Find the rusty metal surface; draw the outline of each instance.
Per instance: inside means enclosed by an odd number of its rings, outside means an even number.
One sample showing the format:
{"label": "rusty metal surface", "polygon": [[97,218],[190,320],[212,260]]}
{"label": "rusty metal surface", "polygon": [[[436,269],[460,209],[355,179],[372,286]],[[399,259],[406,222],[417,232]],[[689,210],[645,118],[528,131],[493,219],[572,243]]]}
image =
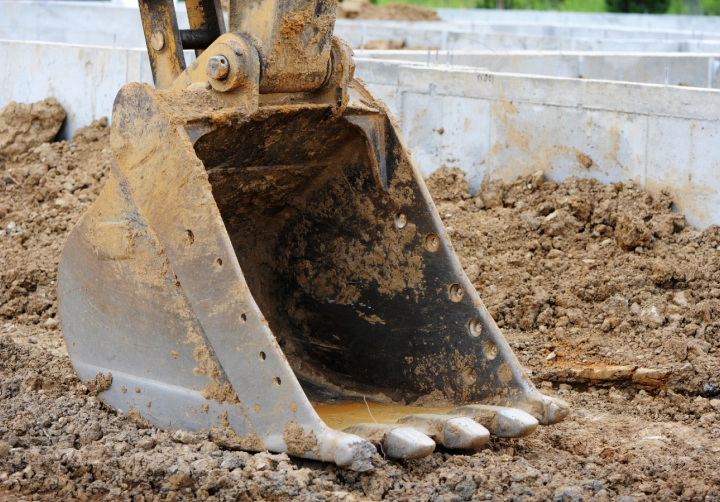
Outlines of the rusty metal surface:
{"label": "rusty metal surface", "polygon": [[178,27],[176,14],[172,0],[138,0],[153,78],[156,88],[164,88],[170,85],[174,79],[184,71],[186,67],[180,33]]}
{"label": "rusty metal surface", "polygon": [[[164,90],[141,84],[126,84],[115,99],[111,140],[117,164],[103,193],[71,233],[61,259],[58,287],[64,334],[74,366],[83,379],[113,373],[112,384],[100,396],[111,405],[136,414],[160,427],[206,429],[238,448],[281,452],[332,462],[358,470],[367,470],[377,444],[399,459],[429,455],[437,441],[449,448],[481,447],[489,434],[518,438],[564,418],[568,407],[539,393],[530,382],[463,271],[423,181],[387,109],[354,78],[351,50],[337,38],[327,45],[328,78],[295,92],[262,94],[264,48],[249,34],[228,33],[219,37],[190,67],[166,83],[169,73],[158,73]],[[370,423],[347,407],[341,431],[329,427],[317,412],[329,403],[354,403],[359,397],[391,407],[392,423]],[[462,407],[421,413],[403,405],[435,396],[439,391],[444,404]]]}
{"label": "rusty metal surface", "polygon": [[261,51],[263,64],[263,78],[261,88],[262,93],[293,92],[315,90],[325,81],[329,74],[328,68],[335,17],[337,0],[291,0],[280,2],[273,0],[253,0],[255,1],[231,2],[229,16],[230,31],[248,34],[256,40]]}
{"label": "rusty metal surface", "polygon": [[211,44],[219,37],[226,32],[225,22],[222,13],[222,9],[220,0],[185,0],[190,30],[181,30],[181,36],[184,49],[196,49],[196,55],[198,56]]}

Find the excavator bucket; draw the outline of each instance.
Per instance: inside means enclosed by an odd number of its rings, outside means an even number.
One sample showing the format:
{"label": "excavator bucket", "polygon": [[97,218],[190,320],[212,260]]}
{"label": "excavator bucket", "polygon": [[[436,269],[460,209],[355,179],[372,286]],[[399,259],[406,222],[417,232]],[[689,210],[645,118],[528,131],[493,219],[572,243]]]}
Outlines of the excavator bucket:
{"label": "excavator bucket", "polygon": [[[114,103],[111,142],[117,162],[101,195],[73,229],[62,253],[58,284],[63,334],[74,366],[81,379],[95,380],[105,403],[164,429],[204,430],[231,448],[279,452],[331,462],[366,471],[378,448],[390,458],[417,458],[430,454],[438,443],[448,449],[479,449],[491,436],[520,437],[565,418],[568,406],[539,393],[526,375],[462,269],[424,183],[390,113],[353,75],[352,51],[334,37],[322,3],[273,14],[282,27],[289,18],[305,24],[288,35],[246,34],[254,13],[231,6],[230,19],[235,32],[216,36],[188,68],[178,62],[185,41],[200,38],[174,33],[172,3],[140,3],[157,87],[134,83],[123,86]],[[272,66],[303,42],[317,76],[289,55],[281,68]],[[212,3],[204,3],[206,19],[195,20],[195,32],[212,22],[223,24]],[[441,392],[441,406],[427,406]]]}

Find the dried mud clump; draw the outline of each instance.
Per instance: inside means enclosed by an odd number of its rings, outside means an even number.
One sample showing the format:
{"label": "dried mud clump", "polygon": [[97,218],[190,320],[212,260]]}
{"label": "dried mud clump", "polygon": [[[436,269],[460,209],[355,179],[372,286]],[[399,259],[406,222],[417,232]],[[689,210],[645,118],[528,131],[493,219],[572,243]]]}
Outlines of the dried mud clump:
{"label": "dried mud clump", "polygon": [[279,500],[337,501],[382,500],[462,501],[467,500],[657,500],[720,501],[720,400],[712,394],[717,392],[718,285],[716,257],[720,234],[715,226],[700,232],[686,226],[682,216],[671,212],[667,195],[651,195],[628,184],[605,185],[583,180],[548,183],[541,173],[506,183],[486,183],[477,195],[469,192],[462,171],[442,168],[427,182],[467,272],[505,332],[518,357],[545,393],[560,396],[571,404],[572,414],[561,424],[539,428],[533,436],[517,440],[493,439],[481,452],[456,454],[439,452],[419,461],[393,462],[376,455],[372,471],[360,473],[280,454],[238,452],[255,438],[239,438],[227,427],[198,432],[160,430],[149,425],[135,410],[124,415],[102,404],[102,390],[112,383],[109,373],[84,384],[75,376],[60,335],[55,292],[58,258],[68,232],[98,195],[113,165],[105,121],[78,131],[70,142],[44,143],[0,161],[0,174],[12,179],[0,185],[0,500]]}
{"label": "dried mud clump", "polygon": [[59,103],[55,98],[48,98],[43,101],[30,104],[11,102],[0,111],[0,158],[22,154],[42,143],[52,141],[57,135],[66,116],[65,112]]}

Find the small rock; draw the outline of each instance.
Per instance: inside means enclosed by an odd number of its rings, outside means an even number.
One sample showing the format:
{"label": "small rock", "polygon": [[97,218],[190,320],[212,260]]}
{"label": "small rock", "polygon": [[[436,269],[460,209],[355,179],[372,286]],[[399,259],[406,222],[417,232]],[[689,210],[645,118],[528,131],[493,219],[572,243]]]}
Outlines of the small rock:
{"label": "small rock", "polygon": [[80,438],[81,442],[88,443],[99,440],[103,437],[103,433],[99,422],[93,421],[88,424],[84,431],[80,434]]}
{"label": "small rock", "polygon": [[35,474],[35,473],[31,466],[29,464],[22,472],[24,477],[27,479],[31,479]]}
{"label": "small rock", "polygon": [[470,500],[476,492],[478,488],[478,486],[472,478],[468,477],[463,481],[457,484],[453,492],[463,500]]}
{"label": "small rock", "polygon": [[554,351],[549,354],[548,355],[546,358],[547,361],[550,361],[556,358],[557,356],[555,352]]}
{"label": "small rock", "polygon": [[658,328],[663,325],[665,321],[665,317],[660,314],[655,306],[650,307],[640,311],[640,320],[646,323],[649,327],[654,328]]}
{"label": "small rock", "polygon": [[49,318],[45,321],[44,326],[47,328],[52,330],[56,329],[59,325],[60,324],[58,319],[54,318]]}
{"label": "small rock", "polygon": [[182,472],[178,472],[167,479],[167,487],[173,490],[177,490],[181,488],[191,487],[195,484],[192,479],[188,474]]}
{"label": "small rock", "polygon": [[220,469],[226,469],[231,471],[237,468],[243,468],[250,457],[248,453],[247,458],[241,458],[235,455],[225,458],[220,465]]}
{"label": "small rock", "polygon": [[682,307],[687,307],[688,305],[688,301],[686,295],[684,291],[678,291],[680,292],[676,292],[673,296],[672,302],[676,305]]}
{"label": "small rock", "polygon": [[711,426],[715,425],[717,423],[718,417],[716,413],[706,413],[702,415],[701,414],[700,420],[699,420],[702,425],[710,427]]}
{"label": "small rock", "polygon": [[43,381],[38,375],[33,373],[26,377],[23,381],[22,387],[25,392],[35,392],[41,389]]}
{"label": "small rock", "polygon": [[539,187],[543,184],[545,180],[544,171],[540,170],[539,170],[535,172],[534,172],[531,177],[531,184],[534,189],[540,188]]}
{"label": "small rock", "polygon": [[489,209],[501,207],[503,206],[503,194],[501,191],[491,190],[483,190],[480,194],[484,207]]}
{"label": "small rock", "polygon": [[580,501],[584,500],[582,489],[580,487],[568,485],[558,488],[553,495],[552,502],[571,502]]}
{"label": "small rock", "polygon": [[606,303],[605,310],[609,315],[623,315],[627,312],[629,307],[629,303],[627,299],[620,296],[616,295],[609,298]]}
{"label": "small rock", "polygon": [[617,332],[621,334],[630,332],[632,329],[631,325],[626,321],[622,321],[616,328]]}
{"label": "small rock", "polygon": [[595,502],[608,502],[612,499],[610,499],[608,491],[604,489],[600,489],[595,495],[592,500]]}
{"label": "small rock", "polygon": [[668,237],[674,233],[681,231],[686,225],[686,219],[684,215],[673,213],[668,213],[666,214],[654,214],[649,223],[649,227],[657,237],[664,238]]}
{"label": "small rock", "polygon": [[652,242],[652,236],[649,230],[641,218],[635,217],[625,214],[620,214],[617,219],[615,230],[616,239],[619,247],[627,251],[632,250],[638,247],[646,247]]}
{"label": "small rock", "polygon": [[11,445],[5,442],[0,442],[0,459],[4,458],[8,453],[12,447],[11,446]]}
{"label": "small rock", "polygon": [[259,472],[267,470],[271,470],[273,467],[267,458],[262,457],[258,455],[254,455],[246,464],[245,470],[251,472],[255,471]]}
{"label": "small rock", "polygon": [[620,404],[624,403],[628,400],[623,395],[616,392],[610,392],[608,396],[608,401],[613,403]]}
{"label": "small rock", "polygon": [[551,213],[545,217],[541,227],[544,233],[552,237],[564,235],[582,228],[583,224],[570,213],[564,209],[560,209]]}
{"label": "small rock", "polygon": [[677,361],[683,361],[687,359],[688,351],[688,344],[686,340],[682,338],[676,337],[672,337],[665,340],[664,345],[665,350],[674,357]]}
{"label": "small rock", "polygon": [[477,264],[472,263],[474,264],[469,265],[465,271],[469,281],[474,284],[476,280],[477,280],[480,274],[480,271],[477,265]]}
{"label": "small rock", "polygon": [[[632,401],[633,403],[645,405],[649,404],[653,402],[653,398],[645,393],[646,394],[637,393],[639,394],[636,394]],[[645,391],[640,391],[643,392]]]}
{"label": "small rock", "polygon": [[173,435],[173,440],[185,444],[195,444],[199,442],[200,438],[196,435],[186,431],[182,430],[177,430]]}
{"label": "small rock", "polygon": [[153,439],[149,437],[147,437],[140,439],[137,443],[137,447],[144,450],[149,450],[153,448],[154,447],[154,443]]}

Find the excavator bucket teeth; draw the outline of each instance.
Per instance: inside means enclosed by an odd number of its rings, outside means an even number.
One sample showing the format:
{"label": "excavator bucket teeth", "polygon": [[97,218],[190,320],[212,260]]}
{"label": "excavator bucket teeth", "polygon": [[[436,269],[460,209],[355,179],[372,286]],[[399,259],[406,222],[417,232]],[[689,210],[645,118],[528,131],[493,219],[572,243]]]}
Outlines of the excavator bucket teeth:
{"label": "excavator bucket teeth", "polygon": [[[462,269],[431,198],[391,115],[357,80],[349,83],[347,105],[272,103],[220,110],[211,86],[195,85],[186,89],[155,90],[145,84],[128,84],[120,91],[114,106],[111,140],[117,163],[103,192],[73,230],[65,246],[59,269],[60,314],[71,360],[83,380],[113,374],[100,396],[110,405],[162,427],[202,430],[234,447],[257,451],[267,450],[327,461],[358,470],[368,470],[376,447],[358,434],[377,419],[407,420],[383,429],[385,445],[399,458],[429,455],[435,444],[430,435],[452,447],[478,447],[486,441],[486,430],[466,423],[471,418],[503,436],[523,436],[536,425],[562,421],[568,406],[540,394],[527,377]],[[450,406],[427,408],[405,405],[439,392]],[[490,407],[485,412],[472,404],[516,408],[517,415]]]}

